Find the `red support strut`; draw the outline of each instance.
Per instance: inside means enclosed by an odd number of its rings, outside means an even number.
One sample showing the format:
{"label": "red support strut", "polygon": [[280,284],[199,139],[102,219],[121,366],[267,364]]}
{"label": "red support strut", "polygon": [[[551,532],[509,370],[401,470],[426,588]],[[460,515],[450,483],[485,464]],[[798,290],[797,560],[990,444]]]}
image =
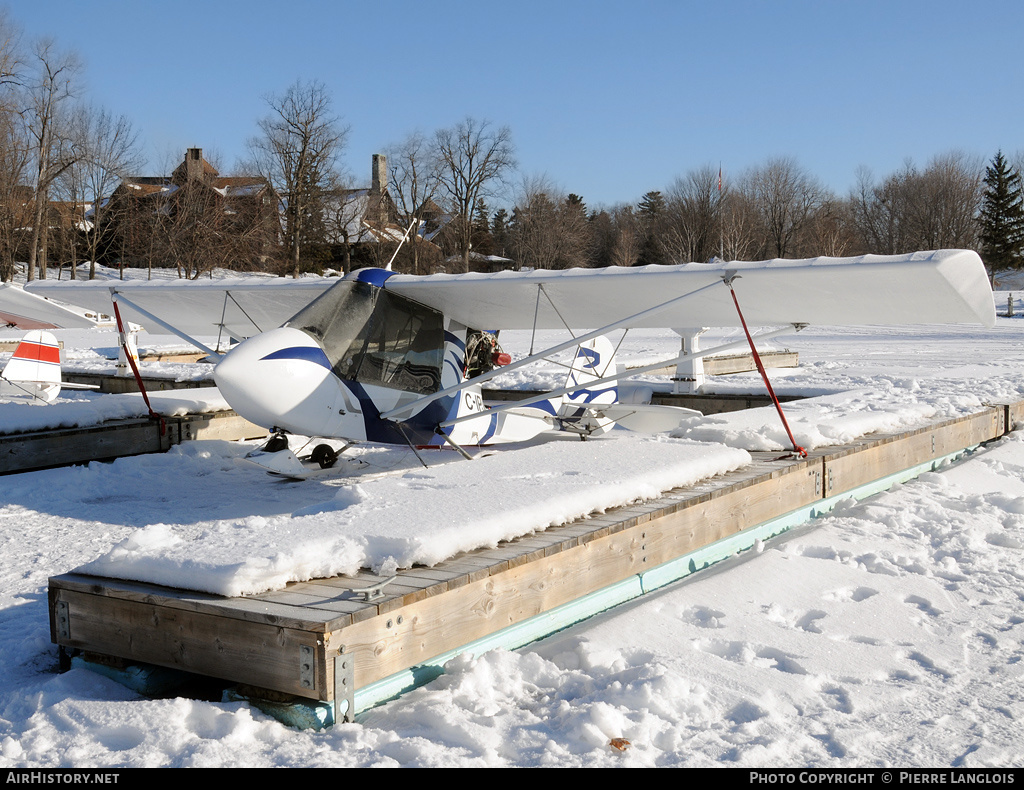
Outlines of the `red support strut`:
{"label": "red support strut", "polygon": [[126,339],[127,335],[124,329],[117,302],[115,299],[113,305],[116,320],[119,333],[122,340],[124,351],[134,375],[137,385],[147,407],[149,414],[149,418],[159,422],[161,435],[164,435],[166,431],[166,424],[164,419],[153,410],[136,363],[131,353]]}
{"label": "red support strut", "polygon": [[734,289],[732,285],[732,277],[723,280],[729,289],[744,331],[750,347],[755,364],[763,380],[793,447],[793,452],[802,457],[807,457],[807,451],[797,443],[784,414],[780,403],[771,385],[744,318]]}

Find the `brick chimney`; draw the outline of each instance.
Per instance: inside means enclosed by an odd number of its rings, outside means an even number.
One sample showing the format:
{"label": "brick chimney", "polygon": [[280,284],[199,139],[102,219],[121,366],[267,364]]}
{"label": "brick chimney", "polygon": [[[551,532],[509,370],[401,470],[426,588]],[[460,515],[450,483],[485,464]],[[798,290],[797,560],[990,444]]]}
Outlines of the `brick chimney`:
{"label": "brick chimney", "polygon": [[372,178],[371,191],[375,194],[382,194],[387,188],[387,177],[386,156],[382,154],[374,154],[372,157]]}
{"label": "brick chimney", "polygon": [[186,158],[185,162],[186,168],[186,178],[188,181],[197,180],[202,180],[204,175],[203,168],[202,148],[188,148],[186,154]]}

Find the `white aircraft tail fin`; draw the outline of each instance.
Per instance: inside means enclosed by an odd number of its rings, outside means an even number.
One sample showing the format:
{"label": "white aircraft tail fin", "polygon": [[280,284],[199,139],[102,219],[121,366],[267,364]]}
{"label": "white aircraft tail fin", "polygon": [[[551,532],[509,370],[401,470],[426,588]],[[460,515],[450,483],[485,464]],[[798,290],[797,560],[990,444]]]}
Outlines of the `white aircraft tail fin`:
{"label": "white aircraft tail fin", "polygon": [[595,414],[595,406],[615,404],[618,396],[617,385],[613,382],[601,382],[603,378],[616,373],[614,348],[606,337],[600,336],[579,345],[564,387],[573,389],[551,402],[561,429],[580,433],[587,436],[603,434],[614,425],[614,421]]}
{"label": "white aircraft tail fin", "polygon": [[58,396],[61,386],[61,362],[59,345],[52,334],[39,330],[32,330],[27,333],[17,347],[12,357],[0,375],[17,393],[47,402],[52,402]]}

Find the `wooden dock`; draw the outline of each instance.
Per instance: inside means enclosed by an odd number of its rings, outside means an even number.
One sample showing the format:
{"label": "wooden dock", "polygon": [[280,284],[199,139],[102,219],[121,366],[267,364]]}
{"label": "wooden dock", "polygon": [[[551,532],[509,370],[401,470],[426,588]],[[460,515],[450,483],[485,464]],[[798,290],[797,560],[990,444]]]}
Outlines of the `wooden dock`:
{"label": "wooden dock", "polygon": [[[717,376],[756,371],[757,369],[751,353],[739,353],[737,354],[708,356],[703,359],[704,372],[705,376]],[[763,365],[767,368],[794,368],[799,367],[799,352],[785,351],[762,351],[759,355]],[[676,365],[670,365],[648,373],[648,375],[673,375],[676,369]]]}
{"label": "wooden dock", "polygon": [[163,424],[148,418],[112,420],[94,426],[34,431],[0,435],[0,475],[142,454],[165,451],[174,445],[196,439],[214,439],[233,440],[266,436],[268,431],[245,420],[231,410],[217,413],[187,415],[164,419]]}
{"label": "wooden dock", "polygon": [[928,470],[984,442],[998,438],[1024,416],[1024,400],[895,435],[875,435],[849,445],[812,452],[807,458],[780,457],[781,453],[755,453],[752,465],[666,494],[659,499],[576,521],[487,549],[470,552],[439,565],[402,571],[390,581],[368,573],[292,584],[287,589],[234,599],[70,572],[49,580],[50,636],[64,654],[74,651],[180,670],[260,689],[256,696],[284,695],[321,704],[328,725],[439,674],[441,664],[459,652],[524,645],[595,613],[669,583],[822,513],[844,498],[869,495]]}

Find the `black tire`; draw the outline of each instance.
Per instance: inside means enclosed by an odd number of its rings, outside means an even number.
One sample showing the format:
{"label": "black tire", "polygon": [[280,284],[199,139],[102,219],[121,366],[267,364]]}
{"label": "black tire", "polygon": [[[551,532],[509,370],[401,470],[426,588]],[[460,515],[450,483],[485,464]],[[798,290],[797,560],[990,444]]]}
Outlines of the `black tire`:
{"label": "black tire", "polygon": [[311,454],[310,459],[324,469],[334,466],[338,458],[338,454],[331,446],[324,444],[320,444],[315,447]]}

